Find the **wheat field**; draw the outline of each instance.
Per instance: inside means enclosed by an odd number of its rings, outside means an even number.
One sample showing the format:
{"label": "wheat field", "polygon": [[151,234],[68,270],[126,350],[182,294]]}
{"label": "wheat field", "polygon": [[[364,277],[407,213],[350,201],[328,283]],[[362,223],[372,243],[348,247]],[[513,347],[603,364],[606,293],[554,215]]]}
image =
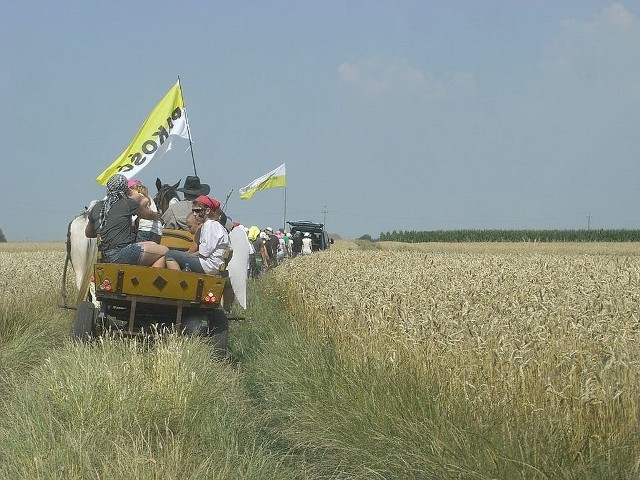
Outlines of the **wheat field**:
{"label": "wheat field", "polygon": [[[299,423],[301,398],[310,401],[312,394],[304,390],[315,374],[330,397],[309,408],[309,434],[300,423],[290,426],[304,449],[320,439],[318,427],[312,422],[326,406],[323,433],[334,448],[343,426],[358,425],[355,439],[378,434],[370,445],[401,445],[397,463],[427,470],[426,462],[444,458],[467,465],[483,464],[488,472],[496,465],[528,465],[516,478],[637,478],[640,472],[640,317],[640,246],[633,244],[445,244],[397,245],[384,242],[365,246],[341,240],[328,251],[286,261],[266,276],[277,285],[286,309],[307,338],[326,345],[338,361],[327,372],[312,365],[304,373],[293,376],[293,391],[292,412]],[[34,322],[49,322],[60,292],[64,247],[58,243],[33,246],[0,246],[0,305],[5,319],[16,319],[3,326],[7,348],[21,359],[32,349],[16,350],[25,328]],[[269,399],[286,393],[280,383],[285,369],[302,361],[291,357],[273,373],[277,388]],[[354,390],[356,379],[362,374],[377,385],[376,389]],[[55,320],[61,334],[70,327],[70,313]],[[8,362],[17,377],[41,360],[34,358],[18,369]],[[440,413],[427,423],[425,411],[436,405]],[[328,374],[342,379],[342,398],[336,388]],[[342,400],[342,415],[331,428],[336,409]],[[49,334],[42,337],[43,356],[51,342]],[[393,385],[397,392],[379,390],[379,385]],[[354,414],[349,418],[344,406],[353,404]],[[47,334],[47,330],[32,324],[35,332]],[[482,446],[469,446],[481,436]],[[16,318],[11,311],[25,312]],[[423,447],[431,436],[437,439]],[[445,471],[439,464],[434,471]]]}
{"label": "wheat field", "polygon": [[341,248],[290,262],[273,274],[284,287],[287,305],[296,315],[308,319],[307,327],[312,335],[325,337],[350,360],[416,372],[416,377],[435,382],[443,399],[459,399],[469,407],[470,421],[481,425],[490,418],[504,418],[503,433],[509,436],[514,428],[529,428],[532,444],[550,440],[559,430],[571,458],[609,455],[618,449],[640,450],[637,434],[640,416],[640,257],[637,245],[534,245],[481,245],[422,245],[408,246],[380,245],[376,250],[358,251]]}

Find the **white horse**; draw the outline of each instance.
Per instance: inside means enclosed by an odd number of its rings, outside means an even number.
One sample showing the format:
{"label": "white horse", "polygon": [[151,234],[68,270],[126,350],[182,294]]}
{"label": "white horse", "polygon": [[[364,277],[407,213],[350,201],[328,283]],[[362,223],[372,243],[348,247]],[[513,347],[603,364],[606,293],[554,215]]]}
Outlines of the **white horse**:
{"label": "white horse", "polygon": [[85,232],[86,225],[88,224],[88,216],[89,212],[98,201],[94,199],[87,208],[86,206],[84,212],[74,218],[68,225],[66,245],[66,257],[64,267],[62,283],[62,297],[65,308],[67,305],[66,284],[66,280],[68,264],[71,263],[75,276],[75,281],[78,292],[76,304],[80,301],[85,299],[91,278],[91,272],[97,256],[97,248],[96,239],[86,237]]}

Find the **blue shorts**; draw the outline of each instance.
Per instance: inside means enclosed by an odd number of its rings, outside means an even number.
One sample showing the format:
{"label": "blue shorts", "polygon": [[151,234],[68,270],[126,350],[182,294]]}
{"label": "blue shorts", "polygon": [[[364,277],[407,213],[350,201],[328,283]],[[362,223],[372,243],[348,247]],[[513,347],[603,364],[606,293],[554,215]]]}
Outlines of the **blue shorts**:
{"label": "blue shorts", "polygon": [[201,273],[205,273],[203,268],[200,262],[199,258],[189,253],[177,250],[170,249],[165,256],[166,261],[174,260],[180,265],[181,270],[185,270],[186,264],[189,263],[189,269],[194,272]]}
{"label": "blue shorts", "polygon": [[133,243],[123,247],[110,249],[103,252],[103,261],[107,263],[117,263],[139,265],[143,255],[143,246],[137,243]]}
{"label": "blue shorts", "polygon": [[138,230],[137,235],[136,241],[138,242],[147,241],[152,241],[156,243],[160,244],[161,240],[161,236],[157,234],[150,231],[144,231]]}

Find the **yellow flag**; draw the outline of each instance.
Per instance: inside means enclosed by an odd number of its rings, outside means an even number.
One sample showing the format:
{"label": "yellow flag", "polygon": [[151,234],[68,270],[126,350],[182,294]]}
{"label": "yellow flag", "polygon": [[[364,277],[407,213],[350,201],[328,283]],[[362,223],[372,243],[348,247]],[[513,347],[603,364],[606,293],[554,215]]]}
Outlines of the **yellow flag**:
{"label": "yellow flag", "polygon": [[169,91],[151,113],[127,149],[104,171],[96,179],[99,184],[105,185],[111,176],[120,172],[128,178],[132,178],[153,159],[161,156],[171,148],[172,137],[179,136],[189,140],[188,123],[179,81]]}
{"label": "yellow flag", "polygon": [[270,188],[285,187],[286,185],[286,168],[284,163],[270,172],[256,179],[246,186],[239,189],[240,197],[242,199],[250,199],[258,190],[262,190]]}

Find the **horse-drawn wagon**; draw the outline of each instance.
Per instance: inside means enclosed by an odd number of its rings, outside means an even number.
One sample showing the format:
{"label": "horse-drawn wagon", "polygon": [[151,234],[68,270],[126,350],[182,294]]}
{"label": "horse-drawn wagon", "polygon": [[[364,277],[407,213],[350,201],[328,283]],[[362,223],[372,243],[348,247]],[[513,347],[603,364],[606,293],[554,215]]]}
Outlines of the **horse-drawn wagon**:
{"label": "horse-drawn wagon", "polygon": [[[227,345],[228,321],[223,305],[223,295],[230,295],[229,277],[226,271],[213,275],[127,264],[105,263],[98,261],[93,266],[93,283],[77,306],[74,328],[76,338],[86,340],[100,336],[109,331],[128,336],[144,335],[167,331],[205,336],[212,344],[216,353],[225,354]],[[193,238],[189,232],[165,230],[162,242],[171,248],[188,249]]]}

